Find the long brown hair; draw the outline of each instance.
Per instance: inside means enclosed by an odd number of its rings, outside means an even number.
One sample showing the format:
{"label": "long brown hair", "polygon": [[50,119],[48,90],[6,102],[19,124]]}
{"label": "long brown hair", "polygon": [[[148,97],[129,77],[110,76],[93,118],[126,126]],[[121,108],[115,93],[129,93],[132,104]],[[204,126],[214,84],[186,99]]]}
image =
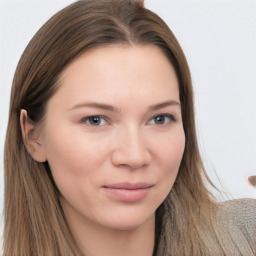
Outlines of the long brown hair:
{"label": "long brown hair", "polygon": [[13,82],[10,104],[9,120],[6,138],[4,158],[5,173],[4,232],[4,256],[29,256],[33,255],[62,256],[78,256],[82,254],[77,245],[67,224],[59,199],[59,191],[55,185],[48,164],[35,162],[24,146],[19,122],[20,110],[26,109],[30,120],[36,124],[43,122],[47,102],[59,87],[58,79],[65,68],[75,59],[86,51],[99,46],[113,44],[140,45],[155,45],[161,49],[175,69],[178,79],[183,122],[186,139],[185,150],[176,181],[169,195],[156,212],[156,232],[155,255],[222,255],[229,252],[218,237],[218,230],[211,217],[215,211],[216,205],[211,194],[204,183],[211,183],[204,170],[197,143],[194,115],[193,93],[190,72],[186,59],[178,42],[168,26],[157,15],[143,7],[143,1],[127,0],[82,0],[74,3],[54,15],[37,33],[30,42],[23,54],[17,67]]}

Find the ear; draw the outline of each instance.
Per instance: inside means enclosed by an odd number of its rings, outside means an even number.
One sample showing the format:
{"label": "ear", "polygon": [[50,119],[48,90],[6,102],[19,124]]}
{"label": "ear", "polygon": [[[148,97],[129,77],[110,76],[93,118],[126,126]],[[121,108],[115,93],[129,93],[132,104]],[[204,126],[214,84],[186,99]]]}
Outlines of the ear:
{"label": "ear", "polygon": [[26,110],[22,109],[20,113],[20,122],[22,135],[23,141],[28,151],[32,157],[32,158],[38,162],[43,162],[47,161],[45,150],[42,144],[41,137],[41,132],[39,127],[37,126],[28,118]]}

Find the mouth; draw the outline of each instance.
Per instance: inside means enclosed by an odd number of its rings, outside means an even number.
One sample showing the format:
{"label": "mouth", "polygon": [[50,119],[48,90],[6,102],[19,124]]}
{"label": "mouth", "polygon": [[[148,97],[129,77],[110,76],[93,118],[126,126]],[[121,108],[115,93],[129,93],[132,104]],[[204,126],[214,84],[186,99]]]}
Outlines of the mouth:
{"label": "mouth", "polygon": [[141,183],[132,183],[124,182],[122,183],[117,183],[104,186],[102,186],[106,188],[119,189],[124,189],[131,190],[144,189],[149,188],[153,186],[152,184],[140,182]]}
{"label": "mouth", "polygon": [[113,199],[120,201],[131,202],[135,202],[143,200],[148,194],[153,186],[152,184],[140,182],[141,183],[131,183],[125,182],[123,183],[118,183],[106,185],[102,187],[105,192],[109,196]]}

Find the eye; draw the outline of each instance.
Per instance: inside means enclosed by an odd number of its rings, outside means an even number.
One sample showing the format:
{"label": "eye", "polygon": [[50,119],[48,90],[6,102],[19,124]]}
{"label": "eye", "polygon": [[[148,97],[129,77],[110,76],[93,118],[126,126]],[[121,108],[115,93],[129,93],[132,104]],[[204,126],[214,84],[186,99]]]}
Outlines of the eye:
{"label": "eye", "polygon": [[85,123],[91,126],[101,126],[107,124],[107,122],[103,116],[98,115],[96,116],[92,116],[86,117],[80,120],[80,123]]}
{"label": "eye", "polygon": [[164,125],[171,122],[176,122],[176,120],[174,116],[170,114],[163,114],[155,116],[152,120],[150,120],[149,124]]}

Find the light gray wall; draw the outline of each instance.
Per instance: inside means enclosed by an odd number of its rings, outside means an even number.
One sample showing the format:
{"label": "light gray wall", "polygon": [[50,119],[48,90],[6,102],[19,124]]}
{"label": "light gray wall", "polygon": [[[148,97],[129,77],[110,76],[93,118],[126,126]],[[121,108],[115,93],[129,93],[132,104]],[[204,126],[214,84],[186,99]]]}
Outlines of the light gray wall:
{"label": "light gray wall", "polygon": [[[178,39],[187,57],[191,70],[195,91],[196,115],[200,148],[208,172],[213,181],[233,198],[249,197],[256,198],[256,190],[249,186],[246,181],[248,175],[256,174],[256,62],[256,1],[250,0],[146,0],[146,6],[159,14],[168,24]],[[10,89],[13,75],[19,58],[28,42],[45,21],[60,9],[73,1],[67,0],[0,0],[0,130],[0,211],[2,210],[3,200],[3,147],[7,121]],[[222,187],[219,182],[217,176],[219,177]]]}

